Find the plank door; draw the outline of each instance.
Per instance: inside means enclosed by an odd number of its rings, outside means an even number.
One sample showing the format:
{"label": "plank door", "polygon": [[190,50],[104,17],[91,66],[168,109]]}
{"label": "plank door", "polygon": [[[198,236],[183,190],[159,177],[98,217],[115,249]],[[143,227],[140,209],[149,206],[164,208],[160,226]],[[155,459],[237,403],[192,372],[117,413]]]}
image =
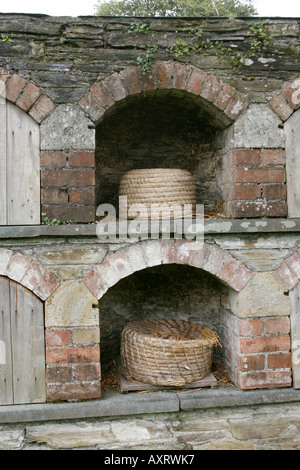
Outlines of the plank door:
{"label": "plank door", "polygon": [[291,313],[290,317],[291,325],[291,332],[292,354],[292,360],[293,382],[293,387],[299,389],[300,387],[300,282],[298,282],[294,288],[290,291],[289,295],[291,303]]}
{"label": "plank door", "polygon": [[2,316],[1,320],[0,339],[2,342],[2,348],[5,349],[5,362],[3,356],[1,361],[6,363],[2,365],[0,359],[0,404],[14,404],[37,403],[45,402],[46,398],[45,393],[45,354],[44,331],[44,318],[43,303],[29,291],[25,288],[17,283],[6,278],[0,277],[0,299],[2,303]]}
{"label": "plank door", "polygon": [[0,102],[0,120],[2,129],[0,131],[0,200],[1,206],[0,225],[33,225],[40,224],[40,157],[39,153],[40,143],[39,125],[28,115],[14,104],[2,100],[2,105]]}

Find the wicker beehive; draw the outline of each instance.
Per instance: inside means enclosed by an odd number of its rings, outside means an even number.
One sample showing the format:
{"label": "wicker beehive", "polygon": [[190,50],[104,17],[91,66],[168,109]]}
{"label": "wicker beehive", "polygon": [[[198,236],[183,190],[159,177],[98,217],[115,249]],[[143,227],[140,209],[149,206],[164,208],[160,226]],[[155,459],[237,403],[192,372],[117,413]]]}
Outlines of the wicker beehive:
{"label": "wicker beehive", "polygon": [[208,328],[196,323],[182,320],[145,320],[138,322],[133,322],[125,327],[121,336],[121,362],[123,375],[129,380],[134,380],[150,384],[168,386],[183,386],[201,379],[211,372],[214,345],[219,344],[218,335]]}
{"label": "wicker beehive", "polygon": [[[196,188],[194,178],[188,171],[179,169],[138,169],[127,172],[122,178],[120,183],[119,192],[119,196],[127,196],[127,202],[128,208],[134,204],[142,204],[147,208],[149,215],[151,209],[151,218],[161,218],[161,212],[153,205],[158,204],[166,204],[170,207],[174,207],[179,206],[179,210],[171,213],[169,218],[181,218],[183,215],[183,209],[184,205],[191,205],[190,213],[184,215],[190,217],[195,213],[196,205]],[[128,214],[128,219],[137,217],[134,215]]]}

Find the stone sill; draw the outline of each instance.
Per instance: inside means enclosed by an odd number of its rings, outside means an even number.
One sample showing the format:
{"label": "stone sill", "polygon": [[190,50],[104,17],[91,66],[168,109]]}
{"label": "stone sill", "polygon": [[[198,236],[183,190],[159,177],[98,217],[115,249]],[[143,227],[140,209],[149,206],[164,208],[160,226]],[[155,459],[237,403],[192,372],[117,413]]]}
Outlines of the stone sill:
{"label": "stone sill", "polygon": [[153,414],[223,407],[234,407],[270,404],[300,402],[300,390],[285,388],[243,391],[231,387],[216,389],[206,389],[184,392],[159,392],[143,394],[128,394],[122,395],[117,391],[105,391],[101,399],[78,402],[51,403],[39,404],[0,406],[0,424],[6,424],[32,422],[54,421],[72,419],[130,416],[130,415]]}
{"label": "stone sill", "polygon": [[[268,219],[204,219],[204,234],[230,234],[273,233],[279,233],[300,232],[300,219],[283,219],[272,218]],[[96,224],[76,224],[72,225],[68,225],[50,226],[46,225],[0,226],[0,239],[32,238],[43,237],[96,237]],[[172,234],[174,231],[172,221],[170,226]]]}

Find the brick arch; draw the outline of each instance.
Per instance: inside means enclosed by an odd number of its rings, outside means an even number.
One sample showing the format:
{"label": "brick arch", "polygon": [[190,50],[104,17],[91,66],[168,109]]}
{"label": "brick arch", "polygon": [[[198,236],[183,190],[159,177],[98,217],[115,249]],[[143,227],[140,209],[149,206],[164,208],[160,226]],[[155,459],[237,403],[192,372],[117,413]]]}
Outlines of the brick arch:
{"label": "brick arch", "polygon": [[288,82],[284,83],[279,93],[277,93],[269,103],[270,106],[273,110],[283,122],[287,120],[300,106],[300,77]]}
{"label": "brick arch", "polygon": [[4,90],[0,88],[0,94],[8,100],[13,103],[28,114],[39,124],[48,116],[55,107],[55,105],[51,99],[47,96],[41,88],[34,84],[32,80],[25,79],[16,73],[11,73],[0,67],[0,80],[5,83]]}
{"label": "brick arch", "polygon": [[47,300],[61,283],[60,278],[55,273],[50,271],[33,258],[27,255],[4,248],[0,248],[0,276],[5,276],[19,283],[35,294],[38,297],[42,300]]}
{"label": "brick arch", "polygon": [[129,96],[153,90],[172,89],[184,91],[200,97],[213,104],[219,110],[225,114],[229,120],[234,120],[247,108],[248,103],[242,95],[233,87],[228,83],[223,81],[217,76],[211,73],[206,72],[197,67],[187,64],[183,64],[171,61],[158,61],[153,64],[151,74],[143,74],[140,66],[131,66],[127,67],[120,72],[116,72],[101,80],[95,83],[83,97],[78,102],[79,106],[87,113],[91,120],[97,123],[109,108]]}
{"label": "brick arch", "polygon": [[81,280],[94,296],[99,299],[106,293],[108,289],[124,278],[136,272],[150,267],[168,264],[178,264],[187,265],[201,269],[213,275],[226,285],[238,293],[248,282],[253,274],[243,263],[235,258],[230,254],[215,245],[204,243],[199,248],[199,242],[195,241],[188,241],[183,239],[178,241],[170,240],[157,240],[142,242],[127,247],[107,255],[103,262],[97,266]]}

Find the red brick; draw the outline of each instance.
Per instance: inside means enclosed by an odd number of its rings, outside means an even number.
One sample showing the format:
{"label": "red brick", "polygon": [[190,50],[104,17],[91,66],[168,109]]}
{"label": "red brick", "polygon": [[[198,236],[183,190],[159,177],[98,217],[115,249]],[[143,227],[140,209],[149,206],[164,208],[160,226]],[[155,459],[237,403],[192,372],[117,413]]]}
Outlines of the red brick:
{"label": "red brick", "polygon": [[124,85],[127,90],[129,95],[135,94],[137,93],[141,93],[142,90],[138,71],[140,69],[132,65],[132,67],[129,67],[124,70],[120,72],[120,77],[122,80]]}
{"label": "red brick", "polygon": [[227,107],[230,102],[234,97],[236,93],[236,91],[232,86],[227,83],[225,83],[222,88],[216,99],[214,103],[219,109],[223,110]]}
{"label": "red brick", "polygon": [[293,255],[286,259],[286,265],[291,269],[292,273],[294,273],[299,280],[300,278],[300,256],[297,252],[293,254]]}
{"label": "red brick", "polygon": [[272,183],[285,182],[286,177],[284,168],[248,168],[238,167],[234,169],[233,175],[235,182],[239,183]]}
{"label": "red brick", "polygon": [[257,184],[239,184],[235,185],[235,195],[236,195],[235,199],[240,200],[255,200],[261,197],[261,186]]}
{"label": "red brick", "polygon": [[94,168],[95,166],[95,156],[94,152],[90,151],[82,151],[80,152],[70,152],[69,159],[69,163],[70,167],[87,167]]}
{"label": "red brick", "polygon": [[161,243],[162,263],[163,264],[173,264],[175,263],[175,259],[176,253],[174,240],[162,240]]}
{"label": "red brick", "polygon": [[245,390],[250,389],[272,388],[275,387],[284,387],[291,386],[292,382],[291,373],[290,371],[258,371],[254,372],[247,372],[241,373],[239,384],[240,388]]}
{"label": "red brick", "polygon": [[286,99],[283,95],[279,94],[272,99],[269,103],[270,106],[273,110],[282,120],[286,120],[293,112],[293,110],[288,103]]}
{"label": "red brick", "polygon": [[240,346],[242,354],[259,353],[267,352],[284,351],[290,351],[290,339],[289,335],[274,336],[248,337],[244,337],[240,338]]}
{"label": "red brick", "polygon": [[191,70],[190,66],[182,64],[178,62],[174,62],[174,67],[173,88],[183,90],[187,89],[186,88],[187,81]]}
{"label": "red brick", "polygon": [[145,74],[141,73],[141,79],[143,91],[155,90],[156,89],[155,74],[155,69],[153,66],[150,71],[146,73]]}
{"label": "red brick", "polygon": [[67,170],[45,170],[41,172],[41,180],[42,186],[75,186],[79,187],[84,186],[93,186],[95,183],[95,174],[94,170],[84,169],[69,169]]}
{"label": "red brick", "polygon": [[99,363],[95,364],[75,365],[75,374],[74,376],[75,380],[80,381],[93,381],[100,380],[101,376],[100,364]]}
{"label": "red brick", "polygon": [[247,107],[248,103],[242,96],[238,95],[229,103],[229,105],[224,109],[225,114],[229,116],[230,118],[235,119],[241,114],[242,114]]}
{"label": "red brick", "polygon": [[6,89],[6,98],[12,102],[16,102],[17,99],[22,90],[24,89],[27,84],[27,80],[20,76],[16,74],[14,74],[10,79],[7,84]]}
{"label": "red brick", "polygon": [[93,270],[85,276],[82,280],[83,284],[87,287],[94,296],[96,299],[100,299],[104,294],[107,290],[107,288],[104,283],[97,274],[94,270]]}
{"label": "red brick", "polygon": [[264,331],[264,322],[260,319],[240,319],[239,322],[239,330],[240,336],[247,336],[245,337],[252,336],[261,336]]}
{"label": "red brick", "polygon": [[70,201],[68,201],[72,204],[94,204],[95,202],[95,191],[92,189],[80,189],[72,190],[72,188],[69,192]]}
{"label": "red brick", "polygon": [[90,93],[88,93],[82,97],[79,101],[78,103],[81,108],[88,114],[93,121],[97,121],[102,117],[105,112],[105,110],[94,94]]}
{"label": "red brick", "polygon": [[172,63],[168,62],[156,62],[155,67],[156,71],[157,83],[158,88],[167,88],[167,89],[171,88],[172,72]]}
{"label": "red brick", "polygon": [[240,291],[248,282],[252,276],[253,275],[252,271],[251,271],[243,265],[239,265],[233,274],[229,282],[230,286],[237,291]]}
{"label": "red brick", "polygon": [[239,361],[238,368],[239,366],[240,371],[257,370],[264,370],[265,368],[265,357],[264,353],[259,355],[240,356]]}
{"label": "red brick", "polygon": [[261,165],[284,165],[285,163],[285,153],[283,149],[263,149],[261,152]]}
{"label": "red brick", "polygon": [[220,79],[214,75],[209,75],[206,80],[200,92],[200,96],[209,101],[213,102],[219,93],[221,89],[223,84],[221,80],[222,79]]}
{"label": "red brick", "polygon": [[46,341],[46,346],[63,346],[70,345],[72,342],[72,334],[71,330],[59,329],[54,330],[46,329],[45,337]]}
{"label": "red brick", "polygon": [[49,365],[46,369],[46,383],[53,383],[70,382],[72,381],[73,373],[73,371],[72,366],[59,366],[49,367]]}
{"label": "red brick", "polygon": [[115,104],[114,100],[107,89],[105,87],[102,82],[97,82],[92,86],[90,90],[92,94],[96,97],[103,109],[105,110],[109,108]]}
{"label": "red brick", "polygon": [[68,193],[65,189],[55,188],[51,187],[53,188],[42,188],[41,191],[41,199],[42,205],[50,205],[67,204],[69,201]]}
{"label": "red brick", "polygon": [[282,184],[278,184],[277,183],[273,184],[269,184],[263,185],[261,186],[262,190],[261,197],[270,201],[273,200],[286,200],[287,190],[286,185],[281,183]]}
{"label": "red brick", "polygon": [[62,151],[41,151],[40,157],[40,161],[41,167],[46,168],[62,168],[66,167],[66,153]]}
{"label": "red brick", "polygon": [[266,330],[266,334],[289,334],[290,332],[290,322],[289,317],[277,317],[275,318],[268,318],[265,320]]}
{"label": "red brick", "polygon": [[83,400],[99,398],[101,395],[101,385],[99,380],[95,382],[90,382],[74,384],[75,383],[69,383],[53,385],[48,385],[46,389],[46,394],[47,402],[53,402],[62,400],[78,400],[85,399]]}
{"label": "red brick", "polygon": [[297,82],[298,83],[289,83],[285,85],[284,86],[281,91],[287,100],[290,106],[294,109],[295,109],[299,108],[300,104],[299,83],[299,78]]}
{"label": "red brick", "polygon": [[60,284],[60,280],[58,276],[54,273],[50,272],[46,272],[46,274],[42,277],[40,281],[37,285],[34,290],[34,292],[44,300],[46,300],[55,290]]}
{"label": "red brick", "polygon": [[260,162],[260,151],[258,150],[235,150],[231,153],[233,153],[232,158],[232,164],[233,166],[244,165],[248,166],[249,165],[258,165]]}
{"label": "red brick", "polygon": [[267,360],[268,368],[272,369],[276,369],[291,368],[292,366],[292,354],[288,352],[282,353],[284,352],[279,352],[281,353],[268,354],[267,356]]}
{"label": "red brick", "polygon": [[58,347],[46,348],[46,364],[59,364],[76,363],[80,363],[99,362],[100,357],[99,346],[98,345],[94,346],[80,346]]}
{"label": "red brick", "polygon": [[50,220],[54,218],[58,219],[62,222],[83,223],[87,223],[95,221],[95,205],[89,205],[65,204],[67,205],[42,205],[42,212],[46,212],[47,216]]}
{"label": "red brick", "polygon": [[119,101],[123,99],[127,96],[127,93],[125,88],[121,80],[119,73],[114,73],[105,79],[103,83],[104,83],[106,87],[110,90],[115,101]]}
{"label": "red brick", "polygon": [[31,106],[32,106],[42,93],[40,89],[32,83],[29,83],[21,93],[18,98],[16,102],[17,105],[24,110],[27,111],[29,110]]}
{"label": "red brick", "polygon": [[207,75],[207,72],[205,72],[199,69],[195,68],[192,72],[187,84],[186,90],[197,95],[199,95],[201,89]]}
{"label": "red brick", "polygon": [[31,290],[33,290],[46,272],[46,270],[43,266],[36,262],[32,262],[25,275],[22,279],[21,281],[22,285],[26,287]]}
{"label": "red brick", "polygon": [[37,100],[29,112],[29,113],[33,119],[39,123],[41,123],[50,113],[55,107],[55,106],[51,99],[45,95],[42,96],[42,97]]}
{"label": "red brick", "polygon": [[288,290],[292,289],[298,282],[298,277],[295,273],[295,272],[290,269],[288,265],[284,262],[283,262],[279,268],[275,271],[275,275]]}
{"label": "red brick", "polygon": [[226,256],[223,261],[222,264],[216,274],[219,278],[223,279],[225,282],[229,283],[235,270],[236,270],[240,263],[241,262],[237,260],[230,255],[226,255]]}

